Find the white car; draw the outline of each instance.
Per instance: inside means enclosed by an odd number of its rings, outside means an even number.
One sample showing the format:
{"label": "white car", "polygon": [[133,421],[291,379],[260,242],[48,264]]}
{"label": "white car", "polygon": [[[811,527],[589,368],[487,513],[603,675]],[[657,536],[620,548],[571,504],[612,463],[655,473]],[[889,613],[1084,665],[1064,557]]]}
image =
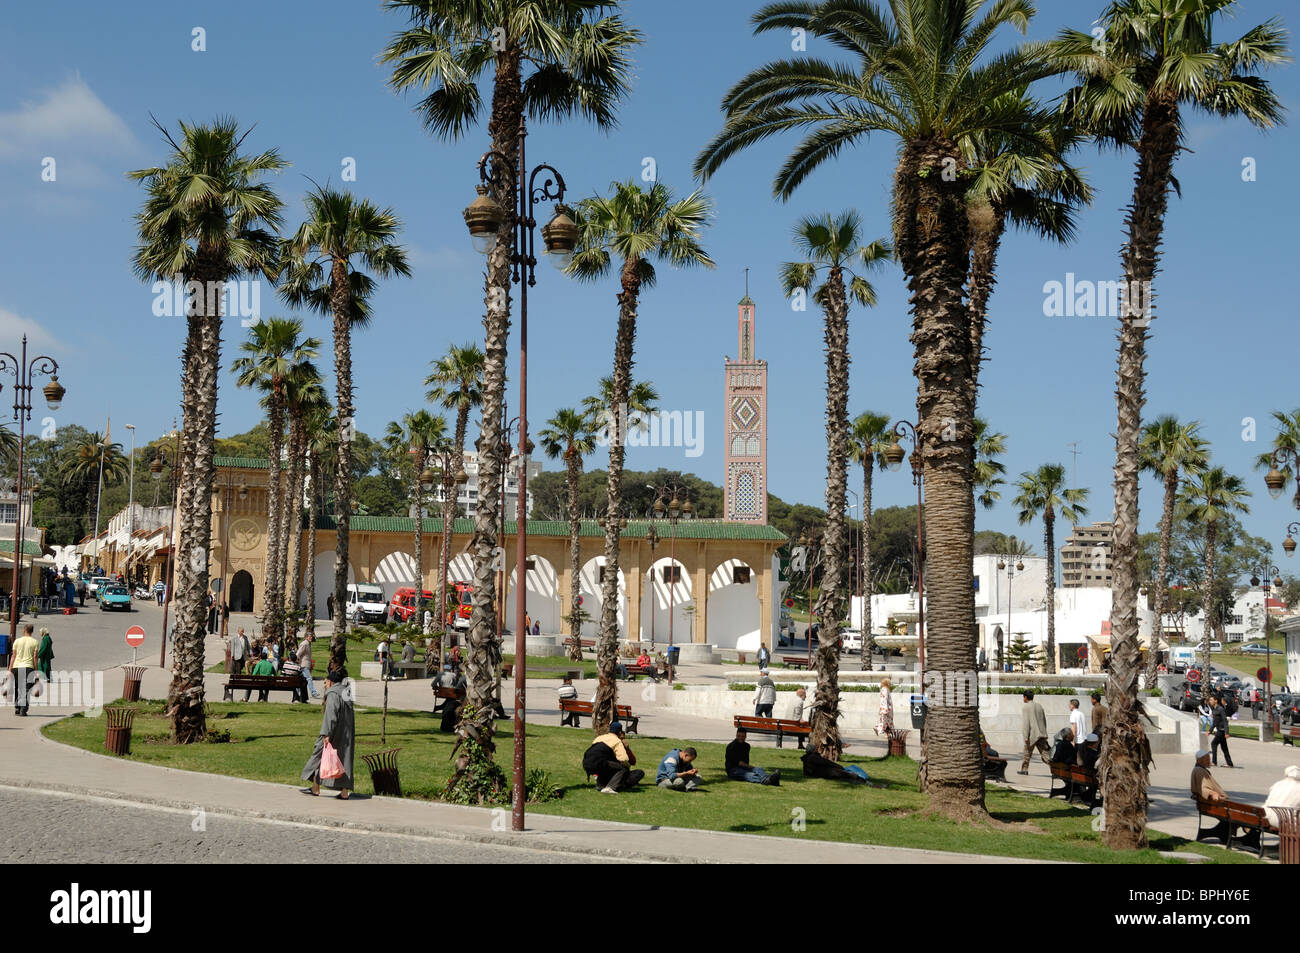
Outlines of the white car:
{"label": "white car", "polygon": [[852,628],[840,629],[841,645],[842,651],[847,652],[856,652],[860,654],[863,650],[863,638],[860,630]]}

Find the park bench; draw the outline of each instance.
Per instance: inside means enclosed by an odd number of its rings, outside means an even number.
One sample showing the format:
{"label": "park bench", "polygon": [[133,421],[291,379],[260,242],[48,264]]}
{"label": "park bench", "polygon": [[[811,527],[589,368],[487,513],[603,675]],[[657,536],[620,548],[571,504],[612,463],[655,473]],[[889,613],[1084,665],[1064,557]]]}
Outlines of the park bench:
{"label": "park bench", "polygon": [[[1078,795],[1090,809],[1098,806],[1101,802],[1097,773],[1094,769],[1090,769],[1074,764],[1067,764],[1053,761],[1049,766],[1053,781],[1048,797],[1061,796],[1068,801],[1074,801]],[[1061,782],[1060,788],[1056,784],[1057,780]]]}
{"label": "park bench", "polygon": [[808,657],[801,655],[797,656],[787,655],[780,656],[783,666],[788,668],[807,669],[809,666]]}
{"label": "park bench", "polygon": [[513,677],[514,667],[514,663],[501,663],[501,678],[506,679]]}
{"label": "park bench", "polygon": [[595,649],[597,644],[596,640],[588,639],[581,639],[580,644],[582,649]]}
{"label": "park bench", "polygon": [[[434,699],[441,699],[444,703],[450,700],[463,701],[466,696],[465,689],[457,689],[446,686],[433,686]],[[444,705],[440,705],[435,702],[434,712],[441,711]]]}
{"label": "park bench", "polygon": [[247,674],[231,675],[223,687],[226,698],[233,700],[233,692],[237,690],[262,691],[286,691],[295,692],[305,688],[306,682],[304,676],[263,676]]}
{"label": "park bench", "polygon": [[628,677],[627,681],[634,681],[637,676],[648,676],[657,677],[656,670],[650,666],[645,666],[634,663],[625,663],[625,667]]}
{"label": "park bench", "polygon": [[392,663],[392,669],[402,673],[403,677],[410,677],[411,672],[417,673],[416,677],[423,678],[427,678],[428,665],[424,662],[414,660],[410,661],[399,661]]}
{"label": "park bench", "polygon": [[554,673],[560,673],[565,677],[572,679],[580,679],[582,676],[582,669],[577,667],[555,667],[533,666],[528,669],[529,673],[537,672]]}
{"label": "park bench", "polygon": [[[579,716],[592,716],[593,712],[593,703],[574,699],[560,699],[559,704],[561,719],[567,714]],[[624,705],[615,705],[615,718],[625,724],[631,733],[638,733],[639,716],[633,714],[630,706]]]}
{"label": "park bench", "polygon": [[775,735],[778,747],[782,747],[784,738],[793,737],[799,741],[799,747],[803,747],[803,740],[810,736],[811,726],[808,722],[763,717],[736,715],[734,719],[734,728],[742,729],[751,734]]}
{"label": "park bench", "polygon": [[[1239,845],[1256,851],[1258,856],[1262,857],[1264,848],[1262,838],[1263,833],[1279,834],[1278,829],[1270,823],[1263,808],[1235,801],[1210,802],[1193,796],[1198,809],[1198,829],[1196,840],[1217,839],[1228,849],[1232,848],[1235,840]],[[1204,827],[1203,819],[1207,817],[1218,821],[1213,827]],[[1249,832],[1243,836],[1235,836],[1236,827],[1244,828]]]}
{"label": "park bench", "polygon": [[1284,745],[1290,745],[1294,746],[1296,739],[1300,739],[1300,725],[1290,725],[1281,730],[1281,738]]}
{"label": "park bench", "polygon": [[982,742],[981,746],[982,754],[982,767],[984,778],[988,780],[1006,781],[1005,775],[1007,764],[1007,759],[989,753],[990,750],[986,742]]}

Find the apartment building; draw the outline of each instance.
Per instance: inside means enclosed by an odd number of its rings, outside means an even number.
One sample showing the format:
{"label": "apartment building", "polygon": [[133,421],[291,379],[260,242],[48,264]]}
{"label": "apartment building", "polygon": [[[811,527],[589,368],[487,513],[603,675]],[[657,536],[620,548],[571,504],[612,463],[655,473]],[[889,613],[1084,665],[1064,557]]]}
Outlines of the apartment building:
{"label": "apartment building", "polygon": [[1112,583],[1113,540],[1114,526],[1113,522],[1098,522],[1088,525],[1076,525],[1060,549],[1061,567],[1061,588],[1075,588],[1110,587]]}

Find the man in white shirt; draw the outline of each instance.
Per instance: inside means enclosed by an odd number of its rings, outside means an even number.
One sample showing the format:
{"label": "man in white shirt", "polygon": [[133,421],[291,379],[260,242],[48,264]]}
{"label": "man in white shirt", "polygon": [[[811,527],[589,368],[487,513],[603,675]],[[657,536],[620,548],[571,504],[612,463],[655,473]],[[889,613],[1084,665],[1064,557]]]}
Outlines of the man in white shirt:
{"label": "man in white shirt", "polygon": [[315,688],[312,673],[312,644],[314,640],[314,635],[308,635],[301,640],[297,649],[296,658],[300,666],[309,691],[313,698],[319,697],[319,693]]}
{"label": "man in white shirt", "polygon": [[1069,702],[1070,709],[1069,718],[1069,725],[1073,733],[1072,743],[1080,746],[1087,735],[1085,716],[1080,709],[1080,704],[1078,698],[1071,698]]}
{"label": "man in white shirt", "polygon": [[378,643],[377,650],[381,664],[381,677],[386,680],[392,680],[392,674],[390,656],[390,646],[387,636]]}
{"label": "man in white shirt", "polygon": [[[557,690],[558,700],[562,701],[577,698],[577,691],[570,678],[566,676]],[[567,726],[580,727],[579,714],[572,712],[562,712],[561,726]]]}

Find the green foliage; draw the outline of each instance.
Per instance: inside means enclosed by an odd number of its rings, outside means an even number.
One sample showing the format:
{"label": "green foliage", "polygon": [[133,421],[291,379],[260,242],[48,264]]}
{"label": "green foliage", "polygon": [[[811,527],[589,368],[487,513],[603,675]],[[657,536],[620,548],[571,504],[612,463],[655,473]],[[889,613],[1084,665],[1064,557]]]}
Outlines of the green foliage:
{"label": "green foliage", "polygon": [[[530,768],[525,775],[526,803],[540,803],[557,800],[563,796],[563,790],[555,785],[547,771],[540,768]],[[512,789],[511,802],[513,798],[513,787]]]}
{"label": "green foliage", "polygon": [[1029,643],[1022,634],[1016,634],[1006,649],[1006,660],[1011,663],[1013,670],[1022,672],[1039,668],[1045,661],[1042,647]]}
{"label": "green foliage", "polygon": [[455,754],[457,771],[449,781],[442,798],[451,803],[466,805],[506,804],[510,802],[509,789],[504,772],[482,745],[470,739],[463,739]]}

